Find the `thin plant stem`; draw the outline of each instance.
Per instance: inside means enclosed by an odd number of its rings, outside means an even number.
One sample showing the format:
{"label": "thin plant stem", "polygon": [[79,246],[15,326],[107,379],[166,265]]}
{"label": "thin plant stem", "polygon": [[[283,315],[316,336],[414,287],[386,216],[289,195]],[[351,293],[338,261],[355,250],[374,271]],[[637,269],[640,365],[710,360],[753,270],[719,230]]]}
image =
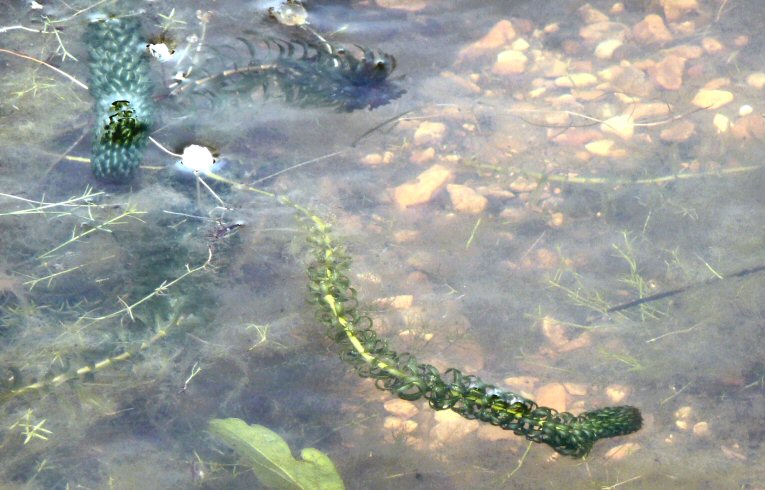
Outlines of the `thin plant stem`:
{"label": "thin plant stem", "polygon": [[201,177],[199,172],[194,172],[195,176],[199,183],[201,183],[217,201],[219,204],[225,208],[228,206],[226,204],[218,195]]}
{"label": "thin plant stem", "polygon": [[2,48],[0,48],[0,52],[1,52],[24,59],[26,59],[38,63],[47,67],[61,75],[67,78],[82,88],[88,91],[88,86],[77,79],[73,76],[54,66],[46,62],[36,58],[14,51]]}
{"label": "thin plant stem", "polygon": [[181,158],[182,158],[182,155],[173,152],[168,149],[154,138],[151,135],[147,138],[162,151],[167,154],[174,157]]}
{"label": "thin plant stem", "polygon": [[47,258],[57,251],[97,231],[111,231],[107,229],[110,225],[121,224],[120,220],[127,217],[131,217],[139,221],[144,222],[135,216],[137,215],[146,214],[146,212],[129,209],[118,216],[108,220],[101,224],[91,228],[77,235],[73,234],[71,238],[50,250],[37,257],[41,259]]}
{"label": "thin plant stem", "polygon": [[660,184],[674,181],[700,179],[700,178],[747,173],[762,169],[764,165],[750,165],[696,173],[685,173],[653,177],[632,179],[628,178],[604,177],[586,177],[574,175],[558,175],[532,171],[513,166],[505,167],[478,162],[466,164],[469,166],[481,170],[486,170],[499,173],[512,174],[516,173],[535,180],[565,184],[594,185],[645,185]]}
{"label": "thin plant stem", "polygon": [[114,255],[110,255],[97,261],[80,264],[64,270],[55,272],[46,276],[38,278],[33,278],[23,283],[23,285],[28,286],[30,291],[40,283],[47,281],[49,288],[53,281],[53,280],[67,274],[84,268],[95,263],[102,262],[114,258]]}
{"label": "thin plant stem", "polygon": [[[0,192],[0,197],[4,197],[28,203],[35,205],[35,207],[21,210],[0,213],[0,217],[5,216],[36,214],[50,214],[65,215],[70,213],[61,211],[53,213],[48,212],[47,210],[58,207],[89,207],[94,204],[86,201],[91,201],[96,197],[104,195],[104,192],[93,192],[92,187],[87,187],[82,196],[71,198],[67,200],[53,203],[47,203],[43,200],[37,201],[10,194]],[[83,201],[87,202],[80,204]]]}
{"label": "thin plant stem", "polygon": [[192,269],[187,263],[186,268],[186,272],[169,282],[164,281],[150,293],[132,304],[126,305],[121,309],[105,315],[97,317],[81,317],[81,319],[90,321],[89,325],[125,314],[133,318],[133,310],[138,306],[145,303],[153,298],[164,294],[172,287],[187,277],[208,268],[212,261],[212,249],[208,247],[208,257],[204,263]]}

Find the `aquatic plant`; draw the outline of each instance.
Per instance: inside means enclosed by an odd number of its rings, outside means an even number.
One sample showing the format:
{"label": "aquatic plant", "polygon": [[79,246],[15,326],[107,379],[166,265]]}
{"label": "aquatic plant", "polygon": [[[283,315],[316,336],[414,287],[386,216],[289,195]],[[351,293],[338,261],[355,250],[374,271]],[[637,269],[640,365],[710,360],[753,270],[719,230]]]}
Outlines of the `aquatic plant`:
{"label": "aquatic plant", "polygon": [[94,107],[97,120],[93,142],[93,156],[91,164],[94,175],[100,180],[117,183],[127,183],[133,178],[141,160],[147,142],[153,119],[152,85],[149,58],[140,34],[140,22],[134,18],[107,18],[89,23],[86,39],[89,48],[91,77],[90,91],[95,101]]}
{"label": "aquatic plant", "polygon": [[[372,330],[372,320],[360,311],[355,291],[348,278],[351,260],[343,246],[335,241],[328,223],[308,209],[282,198],[281,202],[296,209],[306,224],[314,259],[308,270],[310,300],[315,305],[317,318],[326,329],[329,337],[342,348],[341,358],[353,366],[359,375],[375,379],[377,386],[405,400],[425,399],[434,410],[451,410],[466,418],[487,422],[539,443],[545,443],[561,454],[579,457],[585,456],[599,439],[632,433],[642,426],[639,409],[629,406],[608,407],[586,412],[578,416],[548,408],[453,368],[441,373],[432,365],[420,363],[410,354],[396,352]],[[395,59],[389,55],[362,48],[360,57],[333,46],[297,41],[271,41],[265,42],[270,56],[263,60],[249,43],[251,60],[248,66],[223,72],[179,87],[202,87],[209,82],[229,83],[237,90],[248,85],[270,90],[277,85],[286,100],[304,105],[327,105],[342,111],[378,107],[405,92],[390,82],[389,77],[395,67]],[[87,39],[91,50],[92,93],[95,98],[98,121],[94,143],[93,171],[98,178],[116,182],[127,182],[135,175],[152,121],[151,88],[145,54],[138,41],[139,24],[136,20],[112,18],[91,23]],[[157,321],[156,332],[137,347],[57,376],[23,385],[15,372],[1,399],[5,400],[65,383],[138,356],[164,338],[169,327],[179,327],[181,318],[173,315],[168,322]],[[188,268],[186,273],[171,284],[163,283],[136,302],[112,314],[92,319],[96,321],[132,313],[134,307],[165,292],[170,285],[197,270]]]}
{"label": "aquatic plant", "polygon": [[255,474],[261,482],[269,488],[305,490],[341,490],[345,488],[334,464],[325,454],[315,448],[303,448],[300,454],[302,460],[297,460],[292,456],[289,446],[279,435],[267,428],[259,425],[249,425],[241,419],[231,418],[227,419],[214,419],[209,422],[209,431],[222,439],[253,467]]}
{"label": "aquatic plant", "polygon": [[238,38],[246,45],[249,55],[246,66],[225,69],[215,74],[191,81],[177,88],[173,93],[178,94],[188,90],[197,91],[203,90],[216,96],[222,92],[239,92],[259,89],[268,95],[277,94],[287,102],[299,106],[332,107],[341,112],[350,112],[360,109],[374,109],[400,97],[406,91],[390,81],[389,77],[396,68],[396,60],[392,55],[359,46],[357,55],[348,49],[334,46],[328,42],[318,43],[312,41],[268,39],[256,43],[244,38]]}
{"label": "aquatic plant", "polygon": [[464,417],[490,423],[538,443],[545,443],[561,454],[577,457],[586,456],[598,439],[629,434],[642,428],[642,418],[638,409],[631,406],[604,407],[577,415],[539,406],[533,401],[484,382],[477,376],[464,374],[457,369],[451,368],[441,374],[434,366],[417,362],[413,355],[406,353],[397,353],[372,330],[372,320],[359,310],[356,290],[351,286],[348,276],[351,260],[344,247],[333,239],[329,224],[308,209],[282,198],[282,202],[296,209],[308,230],[308,242],[313,252],[313,262],[308,269],[310,302],[315,305],[317,320],[326,327],[328,336],[342,348],[341,358],[353,366],[360,376],[375,379],[378,388],[388,391],[405,400],[412,401],[424,398],[434,410],[450,409]]}
{"label": "aquatic plant", "polygon": [[[183,312],[181,301],[177,301],[171,318],[163,320],[159,315],[155,315],[152,321],[155,332],[151,337],[139,343],[132,349],[124,350],[118,354],[79,366],[56,375],[49,373],[41,379],[24,384],[24,378],[20,369],[13,366],[3,366],[3,376],[0,380],[0,404],[14,398],[34,393],[39,393],[47,389],[54,388],[78,379],[91,380],[96,373],[117,366],[134,359],[168,336],[181,328],[189,320],[189,316]],[[127,306],[127,311],[121,310],[118,314],[127,313],[132,316],[132,311],[139,303]],[[116,316],[115,313],[101,317],[89,319],[95,322]]]}

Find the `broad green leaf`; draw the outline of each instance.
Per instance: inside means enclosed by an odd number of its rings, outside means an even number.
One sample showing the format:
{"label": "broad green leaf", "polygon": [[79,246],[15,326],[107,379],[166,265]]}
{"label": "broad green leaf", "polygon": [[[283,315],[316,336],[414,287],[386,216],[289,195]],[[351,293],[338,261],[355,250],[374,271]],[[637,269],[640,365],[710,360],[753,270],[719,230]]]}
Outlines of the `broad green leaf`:
{"label": "broad green leaf", "polygon": [[212,419],[209,424],[209,431],[221,438],[252,466],[259,480],[266,486],[276,489],[317,490],[344,490],[344,484],[333,463],[325,454],[313,448],[306,448],[301,451],[302,462],[294,458],[288,445],[279,435],[265,427],[258,425],[249,425],[241,419],[230,418],[228,419]]}

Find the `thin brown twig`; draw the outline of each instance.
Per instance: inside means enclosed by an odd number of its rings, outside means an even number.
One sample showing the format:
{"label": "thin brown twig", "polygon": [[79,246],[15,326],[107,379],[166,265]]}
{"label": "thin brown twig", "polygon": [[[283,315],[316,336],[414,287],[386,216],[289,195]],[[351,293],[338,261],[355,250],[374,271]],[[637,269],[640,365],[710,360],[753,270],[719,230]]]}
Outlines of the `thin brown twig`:
{"label": "thin brown twig", "polygon": [[553,182],[563,184],[602,185],[642,185],[661,184],[674,181],[688,180],[727,175],[733,175],[761,170],[765,168],[762,164],[726,168],[695,173],[680,173],[665,175],[657,177],[635,178],[602,177],[592,176],[581,176],[571,173],[562,175],[531,171],[515,166],[503,167],[480,162],[469,163],[466,159],[465,163],[472,168],[500,173],[513,174],[517,173],[542,182]]}
{"label": "thin brown twig", "polygon": [[[583,124],[568,124],[564,125],[544,124],[537,123],[526,118],[518,114],[513,114],[526,123],[532,126],[556,129],[566,129],[582,127],[589,127],[601,124],[607,124],[607,121],[573,111],[565,110],[560,111],[551,111],[563,113],[567,115],[584,119],[591,122]],[[653,127],[668,124],[700,111],[708,110],[708,106],[701,108],[697,108],[656,121],[652,121],[641,123],[632,123],[636,127]],[[552,112],[550,111],[523,111],[526,112]]]}
{"label": "thin brown twig", "polygon": [[0,52],[8,54],[32,61],[43,65],[53,70],[63,76],[67,78],[82,88],[88,91],[88,86],[77,79],[73,76],[54,66],[46,62],[36,58],[14,51],[2,48],[0,48]]}

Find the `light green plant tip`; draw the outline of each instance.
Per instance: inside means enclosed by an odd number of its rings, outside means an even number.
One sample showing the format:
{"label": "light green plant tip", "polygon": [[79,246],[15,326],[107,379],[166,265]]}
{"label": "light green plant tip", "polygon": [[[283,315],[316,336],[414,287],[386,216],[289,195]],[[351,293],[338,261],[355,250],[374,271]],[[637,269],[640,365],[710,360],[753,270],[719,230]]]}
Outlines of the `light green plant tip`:
{"label": "light green plant tip", "polygon": [[39,422],[33,419],[33,410],[30,409],[26,411],[24,416],[22,417],[9,428],[10,430],[19,429],[24,437],[23,445],[25,445],[35,439],[39,439],[44,441],[48,441],[48,435],[52,434],[52,431],[43,427],[47,420],[48,419],[44,419]]}

